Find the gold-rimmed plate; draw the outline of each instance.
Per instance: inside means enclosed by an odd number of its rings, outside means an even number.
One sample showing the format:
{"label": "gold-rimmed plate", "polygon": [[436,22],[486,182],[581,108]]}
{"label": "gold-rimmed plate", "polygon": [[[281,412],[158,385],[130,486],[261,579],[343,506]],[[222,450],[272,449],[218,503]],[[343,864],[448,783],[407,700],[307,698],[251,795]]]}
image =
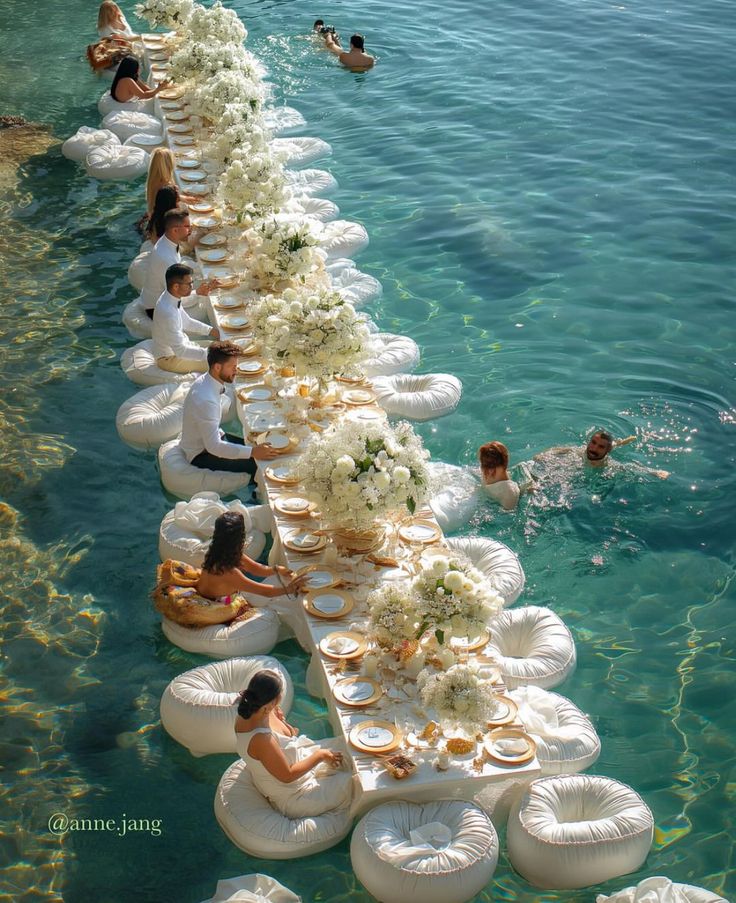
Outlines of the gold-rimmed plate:
{"label": "gold-rimmed plate", "polygon": [[177,173],[179,177],[183,182],[194,183],[200,183],[206,181],[207,175],[204,171],[196,169],[187,170],[185,169]]}
{"label": "gold-rimmed plate", "polygon": [[493,729],[512,724],[518,713],[518,707],[514,700],[506,696],[498,695],[495,700],[496,707],[491,718],[487,722],[489,728]]}
{"label": "gold-rimmed plate", "polygon": [[320,551],[325,548],[327,541],[325,535],[319,535],[310,530],[300,529],[296,529],[289,532],[283,537],[283,546],[291,551],[303,554],[312,554]]}
{"label": "gold-rimmed plate", "polygon": [[350,385],[358,385],[364,382],[365,376],[362,372],[352,375],[340,374],[335,377],[336,381]]}
{"label": "gold-rimmed plate", "polygon": [[129,142],[132,145],[144,148],[156,147],[162,145],[164,141],[164,138],[162,134],[140,133],[130,137]]}
{"label": "gold-rimmed plate", "polygon": [[512,766],[524,765],[533,760],[536,754],[536,744],[533,738],[520,728],[499,727],[491,731],[484,743],[487,754],[492,761],[497,764]]}
{"label": "gold-rimmed plate", "polygon": [[280,514],[287,517],[300,518],[308,517],[315,509],[315,503],[301,496],[295,495],[287,495],[277,498],[274,502],[274,508]]}
{"label": "gold-rimmed plate", "polygon": [[334,589],[309,590],[304,601],[304,606],[307,612],[312,616],[324,619],[339,619],[346,615],[354,608],[354,598],[350,594],[342,590]]}
{"label": "gold-rimmed plate", "polygon": [[351,419],[363,422],[371,422],[386,420],[386,414],[382,409],[372,408],[359,408],[356,410],[351,412]]}
{"label": "gold-rimmed plate", "polygon": [[159,98],[166,100],[176,100],[182,97],[184,93],[184,89],[180,87],[173,87],[162,90],[159,94]]}
{"label": "gold-rimmed plate", "polygon": [[[215,228],[222,224],[219,217],[206,215],[204,216],[195,215],[191,220],[192,224],[197,227],[203,229],[210,229]],[[202,205],[207,206],[212,210],[211,205]]]}
{"label": "gold-rimmed plate", "polygon": [[265,363],[259,359],[252,359],[245,361],[239,361],[237,368],[237,373],[240,378],[253,378],[257,376],[260,376],[266,371],[267,367]]}
{"label": "gold-rimmed plate", "polygon": [[273,482],[281,485],[290,486],[296,485],[300,482],[298,477],[293,474],[292,468],[288,465],[283,464],[281,465],[270,465],[265,470],[266,477]]}
{"label": "gold-rimmed plate", "polygon": [[341,581],[341,576],[328,567],[320,565],[310,565],[300,569],[297,573],[300,576],[307,575],[307,580],[304,585],[307,590],[324,590],[338,585]]}
{"label": "gold-rimmed plate", "polygon": [[227,240],[225,236],[212,232],[200,237],[199,245],[204,248],[216,248],[227,244]]}
{"label": "gold-rimmed plate", "polygon": [[[159,62],[168,60],[167,54],[161,51],[155,50],[155,45],[148,44],[149,48],[155,51],[150,53],[148,57],[150,61],[155,62]],[[158,47],[162,46],[159,42]]]}
{"label": "gold-rimmed plate", "polygon": [[196,157],[188,156],[179,158],[176,164],[178,169],[187,170],[195,170],[202,164]]}
{"label": "gold-rimmed plate", "polygon": [[[208,214],[214,212],[214,207],[211,203],[205,202],[195,202],[188,205],[189,213],[200,214]],[[217,221],[212,225],[221,223],[219,217],[213,217],[211,218]]]}
{"label": "gold-rimmed plate", "polygon": [[168,126],[168,132],[175,135],[186,135],[192,132],[191,125],[184,123],[176,123]]}
{"label": "gold-rimmed plate", "polygon": [[196,145],[196,142],[193,136],[189,135],[185,135],[177,136],[176,135],[171,138],[173,144],[177,147],[192,147]]}
{"label": "gold-rimmed plate", "polygon": [[438,525],[432,521],[419,518],[414,518],[399,526],[398,535],[401,540],[408,543],[425,544],[431,544],[438,541],[442,535],[441,531]]}
{"label": "gold-rimmed plate", "polygon": [[333,688],[333,695],[338,702],[344,705],[352,707],[362,707],[377,702],[383,694],[383,690],[378,681],[373,678],[361,676],[353,676],[337,681]]}
{"label": "gold-rimmed plate", "polygon": [[359,406],[371,404],[377,399],[374,391],[362,388],[358,389],[347,389],[342,394],[342,400],[347,404],[353,406]]}
{"label": "gold-rimmed plate", "polygon": [[275,451],[285,455],[293,453],[299,445],[298,439],[279,430],[271,430],[266,432],[263,444],[267,445]]}
{"label": "gold-rimmed plate", "polygon": [[259,353],[261,350],[260,346],[256,344],[252,341],[252,337],[249,335],[236,338],[231,340],[241,348],[241,355],[244,357],[251,357]]}
{"label": "gold-rimmed plate", "polygon": [[250,324],[248,318],[243,315],[228,315],[221,318],[221,326],[226,329],[232,331],[248,329]]}
{"label": "gold-rimmed plate", "polygon": [[177,101],[164,101],[161,103],[161,107],[165,112],[182,110],[183,108],[182,104]]}
{"label": "gold-rimmed plate", "polygon": [[389,722],[381,720],[368,720],[359,723],[352,728],[349,734],[349,742],[357,749],[368,754],[383,754],[394,750],[400,745],[402,737],[397,727]]}
{"label": "gold-rimmed plate", "polygon": [[198,251],[198,258],[207,263],[221,263],[228,259],[230,255],[228,250],[224,248],[206,248]]}
{"label": "gold-rimmed plate", "polygon": [[189,120],[190,114],[183,110],[176,110],[165,113],[166,120],[172,122],[183,122]]}
{"label": "gold-rimmed plate", "polygon": [[451,637],[450,644],[454,652],[466,653],[478,651],[486,646],[490,639],[490,633],[487,629],[471,637]]}
{"label": "gold-rimmed plate", "polygon": [[215,308],[224,311],[229,311],[241,309],[245,306],[245,300],[232,296],[221,296],[214,304]]}
{"label": "gold-rimmed plate", "polygon": [[237,394],[241,402],[248,405],[255,403],[267,402],[273,399],[275,395],[273,388],[265,385],[259,385],[240,389]]}
{"label": "gold-rimmed plate", "polygon": [[200,197],[209,195],[211,192],[211,186],[204,183],[197,183],[195,184],[187,184],[186,191],[189,194]]}
{"label": "gold-rimmed plate", "polygon": [[221,267],[212,271],[212,275],[218,279],[221,288],[232,288],[239,284],[239,276],[231,271],[225,270]]}
{"label": "gold-rimmed plate", "polygon": [[319,644],[320,651],[327,657],[335,660],[352,659],[362,656],[367,646],[366,636],[354,631],[335,631],[323,637]]}

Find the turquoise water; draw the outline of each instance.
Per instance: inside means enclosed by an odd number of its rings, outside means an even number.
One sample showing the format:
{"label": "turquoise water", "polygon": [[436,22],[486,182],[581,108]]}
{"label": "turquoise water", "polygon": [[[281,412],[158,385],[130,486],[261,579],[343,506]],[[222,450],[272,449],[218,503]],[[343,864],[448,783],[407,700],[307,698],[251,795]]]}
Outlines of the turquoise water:
{"label": "turquoise water", "polygon": [[[315,10],[303,2],[235,3],[250,31],[249,46],[269,65],[276,95],[305,113],[308,134],[328,140],[341,215],[365,223],[372,241],[358,265],[383,281],[384,297],[371,308],[381,329],[413,335],[422,348],[422,371],[452,371],[464,381],[463,402],[452,416],[420,428],[436,459],[469,463],[479,442],[499,437],[518,461],[550,445],[580,442],[595,425],[641,438],[616,456],[626,466],[604,474],[549,473],[513,516],[483,511],[475,527],[517,549],[527,572],[526,602],[552,606],[575,632],[580,665],[561,690],[593,717],[604,747],[595,770],[634,785],[654,811],[658,832],[645,869],[601,888],[609,891],[657,873],[736,896],[733,861],[734,451],[732,248],[736,232],[732,48],[736,31],[732,4],[615,5],[596,2],[465,4],[454,6],[349,2]],[[0,370],[0,497],[0,588],[6,657],[1,678],[8,711],[0,738],[11,775],[2,818],[2,857],[11,867],[0,900],[203,901],[220,877],[259,870],[278,876],[307,900],[368,901],[351,874],[347,842],[320,856],[288,864],[251,861],[224,838],[212,814],[213,789],[229,758],[193,759],[159,729],[157,699],[171,677],[200,661],[164,641],[147,596],[154,573],[158,525],[171,504],[158,485],[154,459],[122,446],[113,428],[116,409],[133,391],[116,363],[129,338],[118,317],[132,294],[124,274],[138,244],[131,226],[142,208],[142,186],[95,184],[57,151],[39,147],[4,188],[0,204],[3,301]],[[47,124],[59,140],[98,119],[95,103],[103,89],[81,59],[94,25],[92,6],[0,1],[2,109]],[[368,75],[342,72],[303,35],[319,14],[347,36],[357,27],[381,60]],[[86,817],[162,819],[162,833],[68,833],[61,843],[48,834],[45,821],[55,810]],[[591,901],[596,891],[538,893],[515,874],[503,854],[492,885],[477,899]],[[328,733],[324,708],[300,692],[296,722],[315,737]],[[293,643],[277,649],[301,688],[306,661]],[[664,483],[631,467],[632,462],[673,472]]]}

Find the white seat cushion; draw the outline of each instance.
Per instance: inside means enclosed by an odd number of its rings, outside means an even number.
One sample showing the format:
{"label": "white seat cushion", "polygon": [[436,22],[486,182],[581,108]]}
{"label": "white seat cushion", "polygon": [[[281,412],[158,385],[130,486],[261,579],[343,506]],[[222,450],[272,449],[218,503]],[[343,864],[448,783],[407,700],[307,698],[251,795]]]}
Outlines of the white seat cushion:
{"label": "white seat cushion", "polygon": [[152,321],[146,313],[142,298],[140,294],[124,308],[122,319],[123,324],[127,327],[131,335],[137,339],[150,339],[152,336]]}
{"label": "white seat cushion", "polygon": [[359,309],[382,295],[382,285],[376,278],[357,269],[350,260],[347,264],[340,258],[332,263],[327,263],[326,267],[331,279],[333,289],[339,293],[343,299],[349,302]]}
{"label": "white seat cushion", "polygon": [[122,352],[120,363],[125,375],[135,383],[142,386],[151,386],[166,383],[179,383],[191,380],[192,373],[175,373],[163,370],[157,366],[153,351],[153,341],[149,339],[142,341]]}
{"label": "white seat cushion", "polygon": [[704,888],[686,884],[674,883],[668,878],[661,876],[653,876],[642,881],[637,885],[628,887],[609,896],[602,894],[597,895],[595,903],[729,903],[726,899]]}
{"label": "white seat cushion", "polygon": [[109,143],[94,148],[89,152],[85,160],[85,170],[89,176],[102,180],[127,180],[137,178],[147,173],[149,160],[149,154],[142,149]]}
{"label": "white seat cushion", "polygon": [[453,537],[447,539],[446,543],[449,548],[466,556],[476,568],[486,575],[493,586],[504,599],[505,606],[511,606],[517,601],[525,585],[525,575],[518,556],[507,546],[499,541],[480,537]]}
{"label": "white seat cushion", "polygon": [[166,490],[180,498],[189,499],[196,493],[204,491],[214,492],[221,496],[229,496],[248,486],[251,480],[248,473],[236,473],[199,468],[189,463],[179,445],[178,438],[162,445],[159,449],[158,458],[161,480]]}
{"label": "white seat cushion", "polygon": [[459,403],[462,392],[462,384],[458,378],[450,374],[435,373],[422,375],[404,374],[376,377],[372,381],[378,404],[390,415],[416,421],[423,421],[447,415],[453,411]]}
{"label": "white seat cushion", "polygon": [[371,336],[371,343],[373,350],[372,356],[361,364],[361,368],[367,376],[386,376],[413,370],[419,363],[420,353],[416,342],[407,336],[380,332]]}
{"label": "white seat cushion", "polygon": [[109,90],[103,94],[98,102],[98,111],[100,116],[104,117],[110,113],[118,111],[131,111],[152,114],[154,109],[154,103],[153,99],[137,99],[126,102],[115,101]]}
{"label": "white seat cushion", "polygon": [[306,124],[306,120],[303,115],[293,107],[285,106],[283,107],[266,109],[262,111],[262,115],[265,127],[271,131],[276,133],[288,130],[303,128]]}
{"label": "white seat cushion", "polygon": [[258,873],[220,880],[218,882],[214,896],[203,903],[302,903],[302,898],[271,877]]}
{"label": "white seat cushion", "polygon": [[366,247],[369,242],[368,234],[364,226],[358,223],[342,220],[334,220],[323,224],[318,246],[327,254],[328,260],[350,255],[358,252]]}
{"label": "white seat cushion", "polygon": [[330,155],[332,151],[331,146],[322,139],[311,137],[291,137],[287,138],[276,138],[271,140],[270,147],[272,151],[290,165],[302,165]]}
{"label": "white seat cushion", "polygon": [[139,111],[117,110],[107,114],[103,119],[102,127],[114,132],[122,142],[135,133],[160,134],[163,130],[162,123],[155,116]]}
{"label": "white seat cushion", "polygon": [[284,171],[286,182],[295,197],[321,195],[329,193],[337,187],[337,181],[328,171],[310,168],[296,171],[288,169]]}
{"label": "white seat cushion", "polygon": [[567,627],[557,615],[547,608],[532,606],[522,608],[505,610],[495,617],[490,623],[491,639],[486,652],[496,660],[509,690],[529,684],[547,689],[562,683],[574,669],[576,664],[576,653],[574,641]]}
{"label": "white seat cushion", "polygon": [[175,438],[181,430],[183,405],[194,377],[192,379],[178,383],[166,383],[144,388],[121,405],[116,416],[116,428],[122,440],[135,448],[145,450],[156,449],[163,443]]}
{"label": "white seat cushion", "polygon": [[186,651],[206,655],[210,658],[226,659],[235,656],[246,656],[269,653],[278,640],[280,626],[278,616],[268,609],[259,609],[248,620],[197,628],[187,627],[176,623],[164,617],[161,622],[163,632],[169,641]]}
{"label": "white seat cushion", "polygon": [[82,126],[77,132],[62,144],[61,151],[65,157],[79,163],[84,163],[90,151],[95,148],[109,144],[120,146],[120,141],[116,134],[108,129],[98,129]]}

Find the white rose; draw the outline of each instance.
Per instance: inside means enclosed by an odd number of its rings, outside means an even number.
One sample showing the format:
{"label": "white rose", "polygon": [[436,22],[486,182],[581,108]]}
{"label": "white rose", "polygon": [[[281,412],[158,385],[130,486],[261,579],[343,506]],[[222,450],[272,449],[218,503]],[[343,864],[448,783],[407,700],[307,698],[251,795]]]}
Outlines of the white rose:
{"label": "white rose", "polygon": [[444,584],[447,589],[454,593],[462,590],[463,586],[463,578],[461,573],[457,571],[450,571],[444,578]]}
{"label": "white rose", "polygon": [[336,470],[337,470],[346,475],[351,472],[355,467],[355,461],[348,455],[343,455],[336,460]]}
{"label": "white rose", "polygon": [[374,475],[374,482],[378,489],[383,490],[387,490],[391,483],[391,479],[388,473],[384,471],[380,471]]}
{"label": "white rose", "polygon": [[407,483],[410,479],[411,475],[409,469],[401,465],[395,467],[393,472],[393,476],[395,480],[398,484],[403,484]]}

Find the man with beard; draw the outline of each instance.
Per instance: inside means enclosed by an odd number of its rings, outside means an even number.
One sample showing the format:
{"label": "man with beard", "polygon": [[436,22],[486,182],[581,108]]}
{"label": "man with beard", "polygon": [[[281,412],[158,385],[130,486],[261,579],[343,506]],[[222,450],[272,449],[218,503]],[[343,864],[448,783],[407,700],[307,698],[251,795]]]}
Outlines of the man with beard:
{"label": "man with beard", "polygon": [[[534,456],[534,460],[544,460],[549,457],[573,454],[581,454],[582,462],[586,467],[602,468],[607,464],[607,458],[612,449],[621,447],[636,440],[637,436],[630,436],[620,440],[614,440],[611,434],[604,430],[597,430],[590,438],[584,448],[567,446],[555,447]],[[635,466],[661,479],[665,479],[670,475],[666,470],[654,470],[637,465]]]}
{"label": "man with beard", "polygon": [[231,342],[214,342],[209,347],[207,353],[208,372],[201,375],[194,381],[184,402],[182,428],[179,443],[188,462],[199,468],[221,471],[247,473],[255,476],[257,461],[274,459],[279,453],[267,444],[251,446],[245,445],[242,438],[224,433],[220,427],[223,408],[227,402],[225,386],[234,382],[237,369],[238,357],[242,355],[242,348]]}

